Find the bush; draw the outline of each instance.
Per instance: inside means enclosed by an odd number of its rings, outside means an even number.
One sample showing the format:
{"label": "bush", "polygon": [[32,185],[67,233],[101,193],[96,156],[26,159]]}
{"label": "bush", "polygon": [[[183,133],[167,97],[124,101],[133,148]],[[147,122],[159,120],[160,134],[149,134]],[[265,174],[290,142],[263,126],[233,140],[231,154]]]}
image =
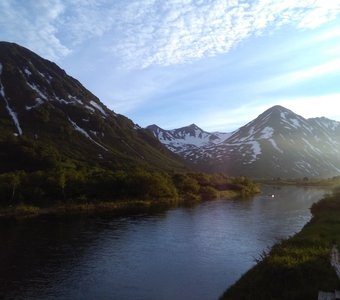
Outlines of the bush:
{"label": "bush", "polygon": [[218,198],[218,191],[214,188],[210,186],[204,186],[206,187],[201,187],[200,190],[201,198],[204,200],[210,200]]}

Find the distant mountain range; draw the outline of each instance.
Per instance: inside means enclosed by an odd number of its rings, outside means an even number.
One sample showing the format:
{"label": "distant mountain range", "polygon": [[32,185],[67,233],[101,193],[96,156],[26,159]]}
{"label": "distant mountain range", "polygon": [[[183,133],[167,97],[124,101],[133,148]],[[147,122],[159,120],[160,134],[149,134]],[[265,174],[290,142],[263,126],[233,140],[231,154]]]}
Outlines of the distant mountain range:
{"label": "distant mountain range", "polygon": [[66,159],[85,165],[106,167],[112,169],[130,168],[139,166],[156,169],[167,170],[184,170],[185,168],[180,158],[167,149],[153,137],[148,130],[141,128],[126,117],[115,113],[106,107],[103,103],[76,80],[68,75],[54,63],[42,58],[29,50],[16,44],[5,42],[0,42],[0,173],[20,169],[34,170],[41,168],[42,160],[46,163],[53,158]]}
{"label": "distant mountain range", "polygon": [[168,149],[178,154],[191,163],[195,165],[197,169],[212,172],[222,172],[231,175],[245,175],[259,177],[327,177],[340,175],[340,123],[323,117],[306,119],[281,106],[274,106],[264,112],[255,119],[232,133],[207,133],[195,125],[173,130],[164,130],[155,125],[147,127]]}

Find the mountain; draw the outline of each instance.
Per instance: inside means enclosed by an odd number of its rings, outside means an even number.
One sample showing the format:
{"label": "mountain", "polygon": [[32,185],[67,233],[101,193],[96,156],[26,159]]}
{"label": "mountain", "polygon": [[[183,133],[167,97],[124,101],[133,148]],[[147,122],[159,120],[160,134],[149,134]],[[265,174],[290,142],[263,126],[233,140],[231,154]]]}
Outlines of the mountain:
{"label": "mountain", "polygon": [[220,132],[209,133],[204,131],[195,124],[191,124],[191,125],[177,129],[171,130],[165,130],[161,128],[156,125],[151,125],[146,128],[151,131],[154,136],[170,150],[178,154],[187,159],[189,159],[189,156],[192,151],[197,151],[203,147],[206,147],[216,145],[226,140],[231,134],[227,133],[218,133]]}
{"label": "mountain", "polygon": [[23,168],[29,170],[39,169],[40,164],[48,163],[50,159],[71,160],[85,165],[102,166],[115,169],[139,166],[165,170],[176,170],[184,168],[181,160],[166,148],[145,129],[141,128],[126,117],[115,113],[109,109],[77,80],[68,75],[54,63],[42,58],[31,51],[16,44],[5,42],[0,42],[0,171],[5,172]]}
{"label": "mountain", "polygon": [[[256,177],[328,177],[340,174],[340,123],[326,118],[318,118],[306,119],[281,106],[274,106],[264,112],[255,119],[237,130],[221,142],[215,143],[202,143],[195,148],[184,145],[174,151],[195,165],[199,170],[221,172],[231,175],[246,175]],[[173,149],[158,136],[159,140],[165,144],[171,151]],[[177,143],[173,139],[172,144]]]}
{"label": "mountain", "polygon": [[31,51],[13,43],[0,42],[0,173],[23,169],[30,171],[38,170],[57,161],[63,162],[70,161],[79,165],[99,166],[111,169],[126,169],[138,166],[157,170],[185,170],[183,161],[199,170],[225,173],[229,175],[247,175],[257,177],[326,177],[340,174],[340,123],[324,118],[306,119],[281,106],[272,107],[244,126],[232,133],[208,133],[194,124],[174,130],[165,130],[153,124],[144,130],[124,116],[115,113],[109,109],[94,95],[54,63],[42,58]]}

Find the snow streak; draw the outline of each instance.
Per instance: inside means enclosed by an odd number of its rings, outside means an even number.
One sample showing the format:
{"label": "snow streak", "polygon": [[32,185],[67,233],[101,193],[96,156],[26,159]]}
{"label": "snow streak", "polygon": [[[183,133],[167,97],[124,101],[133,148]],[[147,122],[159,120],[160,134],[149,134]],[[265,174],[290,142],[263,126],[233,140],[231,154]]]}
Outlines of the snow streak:
{"label": "snow streak", "polygon": [[[10,106],[8,102],[8,100],[5,94],[4,87],[1,81],[1,77],[0,79],[0,97],[1,95],[4,100],[6,105],[6,108],[9,114],[13,121],[13,122],[17,129],[19,135],[23,135],[21,134],[23,133],[18,119],[17,114]],[[2,65],[0,62],[0,77],[2,73]]]}
{"label": "snow streak", "polygon": [[76,130],[83,134],[83,135],[95,144],[100,147],[106,151],[108,151],[108,149],[91,138],[91,137],[84,129],[80,127],[73,121],[68,117],[68,119],[75,129]]}

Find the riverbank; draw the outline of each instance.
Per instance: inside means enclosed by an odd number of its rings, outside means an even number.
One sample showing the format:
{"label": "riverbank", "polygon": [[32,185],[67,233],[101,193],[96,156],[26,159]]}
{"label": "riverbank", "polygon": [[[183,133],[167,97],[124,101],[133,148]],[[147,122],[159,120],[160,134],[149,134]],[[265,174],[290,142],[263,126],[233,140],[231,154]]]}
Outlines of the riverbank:
{"label": "riverbank", "polygon": [[126,171],[111,171],[100,169],[78,170],[53,170],[47,171],[40,171],[28,173],[23,171],[4,173],[0,175],[0,217],[9,216],[31,216],[55,212],[82,211],[92,212],[106,210],[111,211],[137,207],[165,205],[182,202],[187,203],[197,202],[224,197],[248,197],[260,192],[260,187],[247,177],[228,177],[221,174],[187,173],[168,173],[138,169]]}
{"label": "riverbank", "polygon": [[330,256],[333,245],[340,246],[340,193],[336,193],[328,196],[312,206],[311,211],[313,216],[310,222],[306,224],[302,230],[294,236],[275,245],[268,253],[264,252],[257,260],[257,264],[245,274],[233,285],[225,292],[221,299],[275,299],[279,300],[283,299],[287,300],[298,299],[317,299],[319,291],[333,291],[340,288],[340,282],[330,262]]}
{"label": "riverbank", "polygon": [[81,203],[60,203],[45,207],[40,207],[35,205],[25,204],[20,204],[13,206],[4,207],[0,208],[0,219],[17,218],[26,218],[44,215],[83,214],[111,213],[116,214],[135,212],[146,212],[150,210],[170,208],[179,205],[193,205],[205,201],[209,201],[217,199],[228,199],[243,198],[242,191],[228,190],[223,191],[218,191],[214,198],[209,200],[205,199],[196,200],[172,199],[154,201],[148,200],[135,200],[113,201],[101,201]]}
{"label": "riverbank", "polygon": [[42,215],[46,215],[79,214],[84,214],[105,213],[103,212],[112,213],[121,213],[125,211],[133,211],[150,209],[151,207],[162,206],[169,206],[172,204],[169,202],[157,203],[150,201],[139,201],[104,202],[88,203],[79,203],[57,204],[52,206],[46,207],[40,207],[32,205],[24,204],[20,204],[16,206],[5,208],[0,209],[0,218],[21,218],[34,217]]}

